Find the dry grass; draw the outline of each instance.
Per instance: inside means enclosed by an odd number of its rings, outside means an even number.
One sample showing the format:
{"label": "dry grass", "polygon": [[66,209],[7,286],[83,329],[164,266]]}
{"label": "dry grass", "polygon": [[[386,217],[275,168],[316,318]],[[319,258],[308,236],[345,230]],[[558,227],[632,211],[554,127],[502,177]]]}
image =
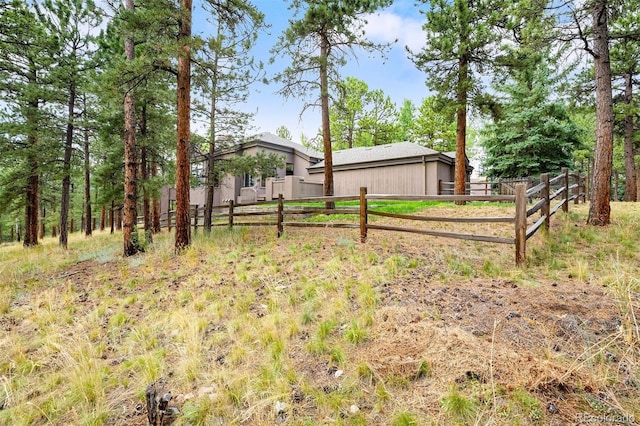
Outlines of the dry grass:
{"label": "dry grass", "polygon": [[[637,401],[640,397],[639,261],[640,209],[636,204],[613,204],[614,225],[599,230],[584,225],[585,205],[554,217],[550,237],[537,235],[529,241],[527,267],[513,267],[513,247],[374,231],[362,246],[355,231],[291,229],[279,240],[272,229],[217,230],[211,237],[197,235],[191,248],[178,257],[173,254],[171,235],[159,235],[147,253],[130,259],[120,257],[121,236],[97,235],[89,240],[73,235],[68,253],[58,249],[53,239],[30,251],[17,246],[0,246],[0,401],[0,424],[94,424],[145,425],[144,390],[147,384],[162,377],[176,398],[171,403],[181,411],[173,424],[395,424],[564,424],[603,418],[640,419]],[[481,228],[457,230],[507,236],[509,229]],[[460,208],[430,208],[429,215],[460,215]],[[469,215],[479,215],[484,206],[466,206]],[[505,208],[493,206],[491,215],[505,215]]]}

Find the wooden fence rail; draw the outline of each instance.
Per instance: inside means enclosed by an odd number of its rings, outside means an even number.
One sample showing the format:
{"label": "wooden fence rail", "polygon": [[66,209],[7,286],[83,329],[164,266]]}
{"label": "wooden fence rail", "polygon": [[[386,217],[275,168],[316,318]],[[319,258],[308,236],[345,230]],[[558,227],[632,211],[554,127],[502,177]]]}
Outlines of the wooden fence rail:
{"label": "wooden fence rail", "polygon": [[[211,226],[276,226],[278,238],[283,235],[285,227],[327,227],[360,229],[360,241],[365,244],[370,230],[415,233],[424,235],[466,240],[515,245],[515,263],[522,266],[526,259],[526,241],[542,228],[545,233],[549,231],[551,217],[560,209],[567,213],[571,199],[576,203],[586,200],[584,176],[563,169],[562,173],[552,178],[547,174],[541,174],[539,184],[532,186],[530,181],[514,183],[512,195],[407,195],[367,194],[367,188],[361,188],[359,196],[320,197],[292,200],[284,200],[281,193],[277,202],[237,204],[230,200],[229,205],[215,206]],[[455,202],[459,201],[504,202],[515,203],[514,216],[482,217],[447,217],[410,214],[398,214],[382,211],[373,204],[377,201],[438,201]],[[371,216],[391,218],[410,223],[423,223],[427,222],[469,224],[513,223],[513,236],[500,236],[453,232],[404,226],[393,226],[370,223]],[[296,219],[317,215],[337,215],[358,217],[359,221],[347,222],[304,222]],[[308,206],[313,204],[339,201],[358,201],[359,207],[330,209]],[[204,207],[192,206],[192,224],[196,230],[204,221]],[[173,211],[168,216],[163,224],[171,231]],[[534,220],[528,219],[540,210],[540,217]]]}

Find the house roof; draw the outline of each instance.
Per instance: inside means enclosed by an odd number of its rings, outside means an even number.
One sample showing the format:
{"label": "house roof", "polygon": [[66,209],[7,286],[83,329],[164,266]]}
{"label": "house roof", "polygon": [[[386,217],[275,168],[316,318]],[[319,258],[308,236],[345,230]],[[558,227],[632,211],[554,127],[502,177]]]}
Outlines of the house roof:
{"label": "house roof", "polygon": [[[389,144],[369,147],[360,147],[336,151],[334,151],[332,157],[334,167],[339,166],[344,166],[353,164],[370,163],[401,159],[428,156],[436,156],[440,154],[438,151],[415,144],[411,142],[401,142]],[[324,160],[319,163],[308,168],[311,169],[324,169]]]}
{"label": "house roof", "polygon": [[312,149],[278,136],[269,132],[265,132],[258,134],[251,137],[241,144],[244,147],[253,143],[266,143],[278,146],[290,148],[309,157],[318,158],[323,158],[323,154]]}

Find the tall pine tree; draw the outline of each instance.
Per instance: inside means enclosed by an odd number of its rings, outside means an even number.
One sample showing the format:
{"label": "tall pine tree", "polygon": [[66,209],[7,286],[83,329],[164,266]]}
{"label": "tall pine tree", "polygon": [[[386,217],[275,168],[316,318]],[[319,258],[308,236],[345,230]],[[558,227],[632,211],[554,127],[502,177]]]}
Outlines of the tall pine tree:
{"label": "tall pine tree", "polygon": [[[392,3],[392,0],[294,0],[289,8],[294,10],[295,17],[271,52],[276,55],[288,56],[291,60],[290,65],[275,78],[282,86],[279,93],[286,97],[310,97],[302,111],[313,106],[320,106],[324,157],[324,194],[330,197],[334,193],[332,145],[329,110],[330,84],[339,80],[339,68],[346,63],[349,54],[353,54],[355,47],[368,51],[383,50],[384,46],[375,44],[365,38],[363,27],[365,22],[364,16]],[[327,207],[332,208],[334,204],[328,203]]]}
{"label": "tall pine tree", "polygon": [[500,0],[479,1],[473,0],[422,0],[427,6],[424,12],[426,21],[423,27],[426,37],[425,47],[419,52],[411,52],[412,59],[418,68],[424,70],[428,75],[427,85],[438,93],[440,97],[455,105],[456,111],[456,149],[455,172],[455,194],[465,194],[466,161],[467,114],[469,106],[485,107],[486,97],[483,93],[481,78],[486,68],[490,66],[499,36],[496,26],[502,18],[500,14],[502,5]]}

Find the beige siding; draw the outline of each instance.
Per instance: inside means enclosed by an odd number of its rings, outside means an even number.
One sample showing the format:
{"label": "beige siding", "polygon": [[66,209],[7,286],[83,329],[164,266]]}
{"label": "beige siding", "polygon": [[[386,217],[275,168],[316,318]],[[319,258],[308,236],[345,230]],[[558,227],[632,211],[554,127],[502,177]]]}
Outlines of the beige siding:
{"label": "beige siding", "polygon": [[440,163],[434,162],[428,162],[427,165],[427,169],[426,182],[427,188],[426,195],[438,195],[438,183],[439,175],[438,175]]}
{"label": "beige siding", "polygon": [[455,180],[455,175],[454,171],[455,169],[453,165],[450,166],[442,163],[438,163],[438,167],[439,171],[438,175],[441,180],[450,182]]}
{"label": "beige siding", "polygon": [[301,157],[297,155],[294,155],[293,163],[294,165],[294,175],[299,176],[305,178],[309,178],[309,174],[307,169],[310,165],[308,160]]}
{"label": "beige siding", "polygon": [[[375,194],[424,194],[424,163],[413,164],[343,171],[334,171],[334,181],[335,195],[358,195],[360,187],[367,187],[368,193]],[[319,180],[321,175],[317,177],[313,175],[314,180]]]}

